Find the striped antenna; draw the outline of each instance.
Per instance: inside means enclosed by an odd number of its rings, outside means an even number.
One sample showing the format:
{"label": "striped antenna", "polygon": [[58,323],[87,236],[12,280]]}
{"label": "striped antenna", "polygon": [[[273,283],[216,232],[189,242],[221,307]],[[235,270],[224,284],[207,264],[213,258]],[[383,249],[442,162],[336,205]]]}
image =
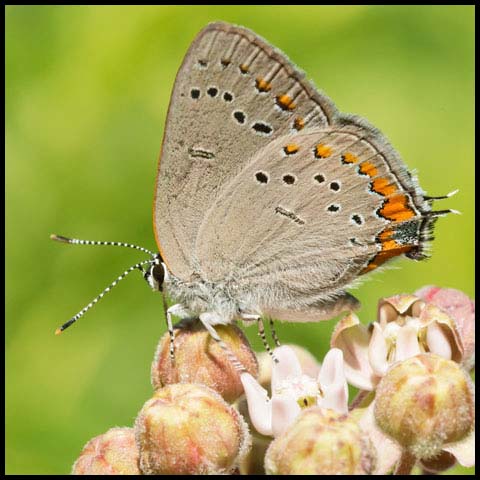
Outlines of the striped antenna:
{"label": "striped antenna", "polygon": [[53,240],[63,243],[82,245],[107,246],[117,246],[136,249],[151,255],[155,257],[156,253],[155,253],[143,247],[127,243],[121,242],[96,241],[71,238],[55,234],[51,234],[50,237]]}
{"label": "striped antenna", "polygon": [[107,293],[132,271],[138,269],[144,272],[142,265],[152,265],[155,261],[157,254],[145,248],[132,244],[120,242],[85,240],[66,237],[61,235],[51,234],[50,237],[52,240],[64,243],[80,245],[107,246],[117,246],[139,250],[152,256],[152,259],[140,262],[131,267],[124,272],[102,292],[77,314],[55,331],[56,336],[61,333],[79,319],[103,297]]}
{"label": "striped antenna", "polygon": [[56,330],[55,333],[57,336],[74,323],[80,318],[91,308],[107,293],[114,287],[124,278],[131,272],[136,269],[143,271],[142,266],[147,264],[152,265],[154,262],[154,260],[147,260],[138,263],[132,266],[125,271],[113,282],[95,298],[85,307],[78,313]]}

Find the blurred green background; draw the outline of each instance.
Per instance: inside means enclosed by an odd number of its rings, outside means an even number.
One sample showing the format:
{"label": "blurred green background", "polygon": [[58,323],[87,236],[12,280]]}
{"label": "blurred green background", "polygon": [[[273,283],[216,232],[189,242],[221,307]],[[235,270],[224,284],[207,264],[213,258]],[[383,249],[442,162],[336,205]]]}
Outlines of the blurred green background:
{"label": "blurred green background", "polygon": [[[345,112],[360,114],[382,130],[396,147],[409,167],[417,169],[422,187],[433,196],[459,188],[461,193],[436,205],[458,209],[463,213],[438,220],[432,259],[419,263],[403,259],[396,262],[396,268],[374,275],[353,293],[364,303],[359,315],[365,323],[375,319],[378,298],[416,289],[427,284],[458,288],[474,296],[474,6],[233,6],[57,7],[7,6],[6,11],[6,472],[12,474],[67,474],[86,441],[114,426],[131,426],[139,409],[152,393],[148,375],[156,343],[165,330],[160,295],[151,292],[138,273],[133,273],[76,325],[60,337],[53,336],[54,329],[75,314],[120,273],[144,256],[128,250],[70,246],[49,241],[50,232],[82,238],[129,241],[155,250],[151,214],[155,174],[169,98],[176,72],[193,37],[208,21],[223,20],[249,27],[285,52]],[[327,350],[334,320],[318,324],[278,325],[280,340],[304,345],[321,360]],[[246,331],[256,350],[261,348],[255,326]],[[473,469],[456,468],[455,473],[473,473]]]}

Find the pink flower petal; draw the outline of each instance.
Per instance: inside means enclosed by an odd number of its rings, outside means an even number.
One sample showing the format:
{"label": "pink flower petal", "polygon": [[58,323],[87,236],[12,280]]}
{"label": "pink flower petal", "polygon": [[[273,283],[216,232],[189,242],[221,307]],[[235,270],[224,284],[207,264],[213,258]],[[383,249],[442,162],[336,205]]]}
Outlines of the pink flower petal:
{"label": "pink flower petal", "polygon": [[331,348],[327,353],[324,358],[318,377],[318,381],[322,387],[332,384],[345,381],[344,366],[343,354],[341,350],[337,348]]}
{"label": "pink flower petal", "polygon": [[252,423],[258,432],[264,435],[272,435],[272,406],[266,390],[248,373],[242,373],[240,377],[245,391],[247,402],[249,415]]}
{"label": "pink flower petal", "polygon": [[321,399],[318,403],[320,407],[331,409],[343,414],[348,414],[348,387],[346,381],[330,384],[325,387],[322,386],[323,397]]}
{"label": "pink flower petal", "polygon": [[464,357],[464,349],[459,331],[454,319],[439,307],[431,303],[426,303],[418,317],[418,321],[420,325],[426,327],[433,323],[437,323],[442,329],[446,337],[450,344],[451,352],[451,359],[459,364]]}
{"label": "pink flower petal", "polygon": [[385,374],[389,366],[387,360],[388,349],[387,348],[387,343],[384,336],[379,324],[376,322],[374,322],[372,335],[369,346],[368,352],[370,364],[375,374],[381,377]]}
{"label": "pink flower petal", "polygon": [[374,416],[374,401],[365,409],[365,413],[359,422],[359,424],[362,430],[368,433],[371,441],[377,451],[377,460],[374,473],[372,474],[379,475],[383,475],[391,473],[395,465],[401,457],[401,449],[398,444],[391,439],[382,432],[377,425]]}
{"label": "pink flower petal", "polygon": [[274,437],[281,435],[294,421],[300,412],[301,409],[293,395],[286,393],[274,394],[272,397],[272,432]]}
{"label": "pink flower petal", "polygon": [[274,356],[277,358],[278,362],[273,362],[272,369],[272,378],[271,382],[272,392],[276,390],[285,379],[295,377],[299,377],[302,375],[302,371],[300,363],[293,349],[285,345],[274,349]]}
{"label": "pink flower petal", "polygon": [[326,408],[331,408],[341,413],[348,413],[348,387],[345,376],[343,354],[341,350],[333,347],[326,355],[319,374],[318,379],[323,395],[323,399],[318,403]]}
{"label": "pink flower petal", "polygon": [[386,324],[396,320],[399,317],[398,310],[385,299],[379,302],[377,313],[377,319],[379,323],[383,326],[387,325]]}
{"label": "pink flower petal", "polygon": [[447,336],[439,324],[433,321],[427,328],[427,332],[426,339],[430,352],[434,353],[446,359],[450,360],[452,357],[452,349],[449,340]]}
{"label": "pink flower petal", "polygon": [[425,326],[435,321],[449,326],[451,328],[455,328],[453,317],[451,317],[443,310],[439,307],[433,304],[425,303],[422,309],[418,314],[418,318],[420,325]]}
{"label": "pink flower petal", "polygon": [[370,365],[368,357],[368,348],[370,336],[366,327],[360,323],[358,318],[355,314],[350,313],[339,322],[335,328],[331,342],[331,347],[339,348],[343,352],[344,360],[344,369],[346,377],[349,383],[364,390],[373,390],[376,383],[374,373]]}
{"label": "pink flower petal", "polygon": [[395,361],[402,361],[408,358],[415,356],[421,352],[417,336],[417,331],[415,327],[411,325],[406,325],[399,330],[397,336],[395,356]]}
{"label": "pink flower petal", "polygon": [[459,335],[460,335],[463,349],[463,363],[468,370],[474,366],[475,334],[475,301],[469,298],[466,294],[459,290],[448,288],[441,288],[434,286],[426,286],[415,293],[426,301],[440,308],[451,317],[454,319]]}
{"label": "pink flower petal", "polygon": [[432,301],[438,291],[442,290],[438,287],[430,285],[429,285],[421,288],[417,290],[417,291],[413,294],[421,298],[430,303]]}
{"label": "pink flower petal", "polygon": [[471,467],[475,465],[475,430],[473,430],[467,437],[460,441],[446,445],[443,449],[454,455],[460,464],[465,467]]}
{"label": "pink flower petal", "polygon": [[414,303],[420,301],[415,295],[400,294],[394,296],[382,299],[379,301],[377,318],[382,326],[391,321],[395,321],[399,314],[404,314],[412,307]]}

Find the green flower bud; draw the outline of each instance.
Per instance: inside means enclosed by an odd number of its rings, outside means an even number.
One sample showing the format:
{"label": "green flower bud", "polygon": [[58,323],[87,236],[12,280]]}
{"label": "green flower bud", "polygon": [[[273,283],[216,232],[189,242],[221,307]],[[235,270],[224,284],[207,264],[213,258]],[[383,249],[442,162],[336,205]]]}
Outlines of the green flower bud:
{"label": "green flower bud", "polygon": [[319,407],[310,407],[302,411],[295,421],[284,433],[273,440],[268,449],[265,459],[265,467],[267,474],[293,475],[309,474],[314,475],[325,475],[346,474],[355,475],[372,473],[375,465],[375,451],[366,433],[362,432],[356,420],[332,410]]}
{"label": "green flower bud", "polygon": [[203,385],[189,384],[173,384],[157,390],[152,398],[145,403],[135,422],[135,429],[137,444],[140,451],[140,468],[144,474],[223,474],[232,472],[247,452],[251,442],[247,427],[243,419],[235,408],[227,404],[218,393]]}
{"label": "green flower bud", "polygon": [[[199,383],[207,386],[218,392],[227,402],[232,402],[244,393],[239,373],[235,368],[227,354],[199,322],[185,322],[175,329],[175,358],[173,362],[170,357],[170,338],[168,333],[161,338],[151,368],[151,381],[154,389],[179,382],[186,383]],[[244,367],[252,376],[256,377],[258,373],[258,365],[255,355],[242,331],[237,327],[232,325],[216,326],[217,333]]]}
{"label": "green flower bud", "polygon": [[392,437],[404,448],[408,449],[417,459],[428,459],[437,456],[445,444],[459,441],[469,434],[474,424],[474,396],[472,383],[468,375],[459,364],[434,354],[421,354],[393,365],[382,379],[377,388],[374,413],[378,426],[386,433]]}
{"label": "green flower bud", "polygon": [[135,442],[135,434],[132,428],[122,428],[116,427],[109,430],[105,433],[90,440],[85,446],[80,455],[74,464],[72,470],[72,475],[141,475],[138,464],[139,458],[139,452]]}

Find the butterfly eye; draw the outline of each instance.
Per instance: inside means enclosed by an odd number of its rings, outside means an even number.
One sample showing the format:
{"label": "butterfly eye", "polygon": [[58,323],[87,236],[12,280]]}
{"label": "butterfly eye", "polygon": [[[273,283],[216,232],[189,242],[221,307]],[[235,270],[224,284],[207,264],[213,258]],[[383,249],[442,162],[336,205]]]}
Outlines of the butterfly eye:
{"label": "butterfly eye", "polygon": [[151,274],[155,282],[158,286],[158,290],[162,290],[162,286],[165,278],[165,273],[164,266],[160,263],[161,264],[156,264],[152,267],[151,272]]}

